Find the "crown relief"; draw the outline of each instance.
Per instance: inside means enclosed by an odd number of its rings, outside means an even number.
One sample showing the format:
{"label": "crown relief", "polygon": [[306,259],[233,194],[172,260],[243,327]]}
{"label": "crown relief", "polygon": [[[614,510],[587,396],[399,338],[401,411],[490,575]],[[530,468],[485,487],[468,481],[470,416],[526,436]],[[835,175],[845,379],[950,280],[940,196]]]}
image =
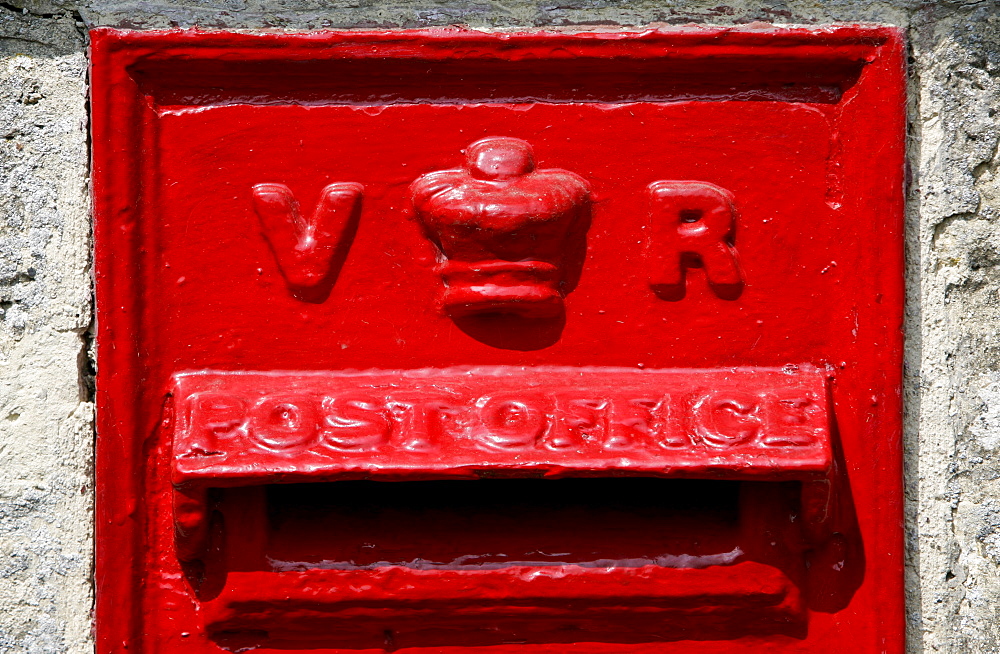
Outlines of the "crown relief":
{"label": "crown relief", "polygon": [[536,169],[532,145],[522,139],[490,136],[468,146],[464,167],[432,172],[417,179],[410,187],[414,210],[425,231],[439,249],[438,269],[444,285],[441,301],[444,312],[455,318],[479,314],[513,314],[527,318],[552,318],[563,314],[563,298],[575,285],[589,218],[591,196],[589,183],[580,176],[564,169]]}

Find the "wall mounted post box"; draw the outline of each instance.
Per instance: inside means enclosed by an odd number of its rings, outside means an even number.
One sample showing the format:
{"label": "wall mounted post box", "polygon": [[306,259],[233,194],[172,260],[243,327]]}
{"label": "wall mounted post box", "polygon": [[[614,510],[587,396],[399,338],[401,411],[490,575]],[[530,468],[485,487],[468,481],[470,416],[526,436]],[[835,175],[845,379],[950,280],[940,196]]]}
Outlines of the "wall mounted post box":
{"label": "wall mounted post box", "polygon": [[900,419],[904,64],[900,33],[892,29],[854,26],[802,29],[747,26],[620,33],[481,33],[459,30],[285,34],[95,31],[92,45],[98,328],[98,640],[100,653],[214,654],[220,652],[594,653],[681,652],[901,653],[903,639]]}

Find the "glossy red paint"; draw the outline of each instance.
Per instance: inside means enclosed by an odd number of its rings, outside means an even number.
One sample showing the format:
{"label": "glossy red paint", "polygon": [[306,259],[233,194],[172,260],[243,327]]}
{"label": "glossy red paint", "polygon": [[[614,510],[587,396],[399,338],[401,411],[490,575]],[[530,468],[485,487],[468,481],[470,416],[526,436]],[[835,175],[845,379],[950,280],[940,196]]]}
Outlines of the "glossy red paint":
{"label": "glossy red paint", "polygon": [[844,26],[814,29],[700,28],[639,32],[489,34],[458,30],[284,34],[94,31],[92,43],[95,230],[98,319],[98,648],[100,652],[468,652],[903,652],[900,416],[904,82],[901,34],[885,27]]}
{"label": "glossy red paint", "polygon": [[576,285],[586,246],[585,237],[590,221],[590,188],[586,181],[574,173],[561,169],[536,170],[532,145],[523,140],[506,137],[490,137],[468,145],[464,168],[438,171],[421,176],[411,187],[412,204],[429,237],[437,246],[444,289],[442,305],[447,314],[455,318],[479,314],[504,313],[530,318],[551,318],[563,315],[563,296]]}
{"label": "glossy red paint", "polygon": [[520,471],[554,478],[575,470],[622,474],[636,471],[740,479],[766,478],[823,479],[832,467],[825,373],[817,370],[748,369],[710,370],[659,370],[496,366],[484,368],[422,369],[403,371],[295,373],[194,373],[175,376],[171,425],[175,482],[245,485],[266,483],[277,476],[288,482],[336,480],[353,473],[361,477],[419,477],[470,478]]}
{"label": "glossy red paint", "polygon": [[354,234],[360,214],[363,186],[356,183],[335,183],[327,186],[321,192],[319,202],[309,221],[305,219],[292,191],[283,184],[258,184],[253,188],[254,206],[261,223],[261,227],[291,292],[301,299],[308,300],[312,297],[319,299],[326,295],[334,282]]}

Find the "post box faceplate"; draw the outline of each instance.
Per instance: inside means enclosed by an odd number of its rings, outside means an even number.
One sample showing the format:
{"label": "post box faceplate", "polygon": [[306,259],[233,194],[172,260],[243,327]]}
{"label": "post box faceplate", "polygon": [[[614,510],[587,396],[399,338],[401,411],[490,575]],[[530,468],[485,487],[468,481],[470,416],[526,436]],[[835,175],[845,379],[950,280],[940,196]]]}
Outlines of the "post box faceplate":
{"label": "post box faceplate", "polygon": [[486,34],[460,30],[286,34],[96,31],[93,40],[94,182],[98,341],[98,644],[100,652],[759,652],[902,652],[900,405],[902,286],[903,70],[900,34],[884,27],[846,26],[814,29],[694,28],[634,32]]}

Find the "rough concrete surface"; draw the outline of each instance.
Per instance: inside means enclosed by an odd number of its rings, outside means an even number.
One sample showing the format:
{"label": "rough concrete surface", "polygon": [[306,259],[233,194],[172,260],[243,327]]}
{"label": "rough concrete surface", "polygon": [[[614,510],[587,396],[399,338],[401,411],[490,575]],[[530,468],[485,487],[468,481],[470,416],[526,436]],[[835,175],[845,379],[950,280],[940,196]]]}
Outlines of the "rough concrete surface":
{"label": "rough concrete surface", "polygon": [[911,185],[908,201],[908,277],[906,420],[909,651],[914,652],[1000,652],[1000,342],[995,325],[1000,324],[1000,4],[989,2],[862,1],[682,0],[391,0],[10,0],[0,3],[0,247],[0,652],[81,652],[89,650],[91,587],[91,423],[86,340],[90,317],[84,38],[82,26],[247,28],[400,27],[458,24],[487,28],[559,26],[766,22],[801,24],[865,21],[907,26],[911,42]]}

